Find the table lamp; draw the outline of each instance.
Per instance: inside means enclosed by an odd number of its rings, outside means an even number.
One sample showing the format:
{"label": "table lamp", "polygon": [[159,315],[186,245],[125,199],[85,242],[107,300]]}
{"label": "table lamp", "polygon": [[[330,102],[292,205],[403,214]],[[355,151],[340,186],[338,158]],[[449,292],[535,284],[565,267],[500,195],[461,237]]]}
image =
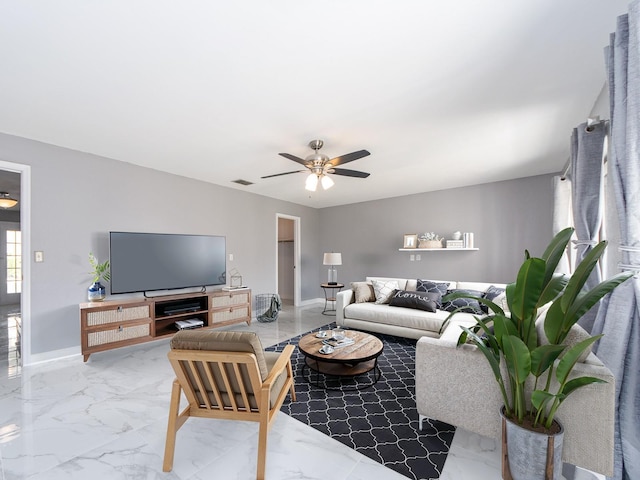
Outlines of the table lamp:
{"label": "table lamp", "polygon": [[331,267],[328,271],[328,285],[337,285],[337,272],[335,268],[336,265],[342,265],[341,253],[324,253],[323,261],[323,265],[328,265]]}

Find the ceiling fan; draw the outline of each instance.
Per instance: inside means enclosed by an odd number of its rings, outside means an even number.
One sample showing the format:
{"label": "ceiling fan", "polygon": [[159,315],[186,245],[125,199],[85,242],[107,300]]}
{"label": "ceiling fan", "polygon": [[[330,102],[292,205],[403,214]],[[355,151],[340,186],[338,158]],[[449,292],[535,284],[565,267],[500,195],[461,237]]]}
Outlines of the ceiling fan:
{"label": "ceiling fan", "polygon": [[[305,188],[311,191],[315,191],[319,180],[325,190],[334,185],[333,181],[327,174],[331,174],[347,176],[359,178],[367,178],[370,174],[365,172],[335,167],[370,155],[370,152],[366,150],[360,150],[330,159],[327,155],[318,152],[323,146],[323,140],[313,140],[308,144],[315,152],[303,159],[287,153],[279,153],[279,155],[305,166],[310,172],[305,184]],[[297,170],[288,172],[260,177],[263,179],[307,171],[305,170]]]}

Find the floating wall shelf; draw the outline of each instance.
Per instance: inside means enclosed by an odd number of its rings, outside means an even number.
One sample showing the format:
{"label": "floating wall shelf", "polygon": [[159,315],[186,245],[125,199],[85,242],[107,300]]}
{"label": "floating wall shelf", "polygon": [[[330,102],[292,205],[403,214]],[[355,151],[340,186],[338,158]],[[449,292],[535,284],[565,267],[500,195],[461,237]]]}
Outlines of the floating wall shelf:
{"label": "floating wall shelf", "polygon": [[431,252],[452,251],[478,251],[480,248],[400,248],[399,251],[406,252]]}

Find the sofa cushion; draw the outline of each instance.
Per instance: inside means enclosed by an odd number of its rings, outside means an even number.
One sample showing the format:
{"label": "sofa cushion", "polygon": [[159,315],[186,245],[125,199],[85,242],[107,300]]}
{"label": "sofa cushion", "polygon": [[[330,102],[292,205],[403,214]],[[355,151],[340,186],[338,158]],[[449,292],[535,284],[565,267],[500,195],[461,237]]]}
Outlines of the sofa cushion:
{"label": "sofa cushion", "polygon": [[[442,325],[449,315],[449,312],[439,310],[435,312],[429,312],[421,310],[398,307],[383,304],[365,303],[357,304],[353,303],[345,307],[344,312],[345,318],[364,321],[368,322],[428,331],[438,334]],[[470,314],[460,313],[456,313],[456,319],[460,318],[462,320],[466,317],[473,318]]]}
{"label": "sofa cushion", "polygon": [[439,293],[427,292],[423,292],[400,290],[396,290],[389,303],[390,306],[402,307],[422,310],[430,312],[436,312],[436,300],[439,296]]}
{"label": "sofa cushion", "polygon": [[368,282],[352,282],[351,285],[353,292],[354,290],[355,303],[371,302],[375,302],[375,293],[372,284]]}
{"label": "sofa cushion", "polygon": [[[442,310],[450,312],[456,311],[480,315],[484,313],[479,303],[476,299],[468,298],[457,298],[450,301],[443,301],[442,306]],[[481,297],[483,292],[481,292],[476,290],[460,289],[447,290],[447,294],[460,293]]]}
{"label": "sofa cushion", "polygon": [[399,289],[398,281],[394,280],[372,280],[372,283],[375,294],[375,304],[388,304],[395,290]]}
{"label": "sofa cushion", "polygon": [[[429,280],[421,279],[417,279],[417,284],[416,291],[420,292],[424,292],[437,293],[440,297],[445,296],[449,287],[449,283],[445,282],[440,282]],[[441,298],[437,298],[436,303],[438,309],[442,309],[442,303]]]}

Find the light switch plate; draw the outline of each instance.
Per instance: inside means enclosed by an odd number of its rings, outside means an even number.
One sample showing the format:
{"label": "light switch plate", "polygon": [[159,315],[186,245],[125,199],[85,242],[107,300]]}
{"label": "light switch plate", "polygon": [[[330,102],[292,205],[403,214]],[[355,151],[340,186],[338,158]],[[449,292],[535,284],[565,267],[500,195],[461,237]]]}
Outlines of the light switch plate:
{"label": "light switch plate", "polygon": [[37,263],[43,262],[44,260],[44,255],[43,251],[35,251],[34,254],[34,261]]}

